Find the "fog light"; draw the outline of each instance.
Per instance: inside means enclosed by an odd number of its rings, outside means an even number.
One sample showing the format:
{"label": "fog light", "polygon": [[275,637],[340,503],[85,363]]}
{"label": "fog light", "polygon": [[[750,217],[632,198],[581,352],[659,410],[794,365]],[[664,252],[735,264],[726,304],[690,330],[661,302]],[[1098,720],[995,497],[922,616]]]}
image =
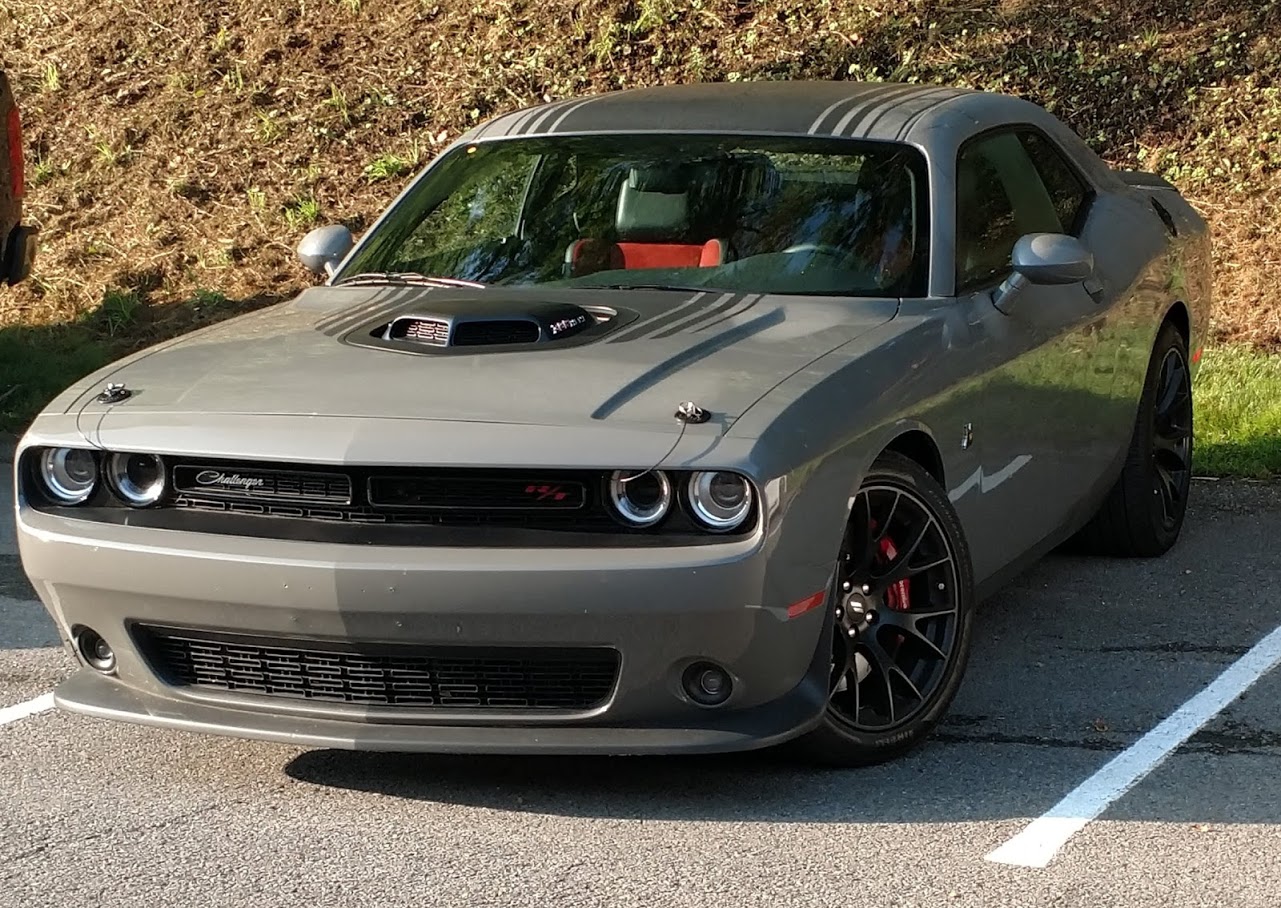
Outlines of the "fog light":
{"label": "fog light", "polygon": [[701,705],[714,706],[724,703],[729,697],[732,690],[732,682],[728,672],[712,663],[701,662],[688,666],[683,675],[683,686],[687,695],[695,702]]}
{"label": "fog light", "polygon": [[103,673],[109,673],[115,670],[116,664],[116,658],[113,650],[104,638],[96,632],[88,628],[81,628],[75,636],[76,646],[81,656],[89,666]]}

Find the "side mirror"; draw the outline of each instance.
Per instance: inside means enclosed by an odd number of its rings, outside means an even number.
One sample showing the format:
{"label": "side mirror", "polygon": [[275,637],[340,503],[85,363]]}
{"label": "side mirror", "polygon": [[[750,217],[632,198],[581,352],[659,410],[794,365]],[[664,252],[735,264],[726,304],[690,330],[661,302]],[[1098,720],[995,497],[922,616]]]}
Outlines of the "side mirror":
{"label": "side mirror", "polygon": [[299,244],[296,251],[300,262],[315,275],[332,275],[340,262],[344,259],[354,245],[354,238],[348,228],[342,225],[329,225],[311,230]]}
{"label": "side mirror", "polygon": [[1026,235],[1017,240],[1012,253],[1012,263],[1014,271],[1024,276],[1033,284],[1069,284],[1084,281],[1092,275],[1094,270],[1094,259],[1092,253],[1075,237],[1060,234],[1040,233]]}
{"label": "side mirror", "polygon": [[1013,273],[997,290],[993,300],[996,307],[1009,314],[1016,299],[1027,285],[1063,285],[1087,281],[1094,275],[1094,259],[1092,253],[1076,238],[1068,235],[1048,233],[1036,233],[1023,236],[1015,243],[1011,258]]}

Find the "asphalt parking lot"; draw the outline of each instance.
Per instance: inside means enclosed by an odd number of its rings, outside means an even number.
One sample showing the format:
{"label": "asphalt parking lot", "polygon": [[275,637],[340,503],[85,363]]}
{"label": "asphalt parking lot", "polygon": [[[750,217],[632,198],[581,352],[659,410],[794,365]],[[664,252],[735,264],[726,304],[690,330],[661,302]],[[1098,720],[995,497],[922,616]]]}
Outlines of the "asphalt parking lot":
{"label": "asphalt parking lot", "polygon": [[[46,711],[0,723],[0,906],[126,905],[775,906],[1112,906],[1281,905],[1281,668],[1268,672],[1062,847],[1046,868],[1014,866],[985,859],[1173,713],[1281,625],[1281,485],[1198,482],[1184,539],[1164,560],[1122,563],[1054,555],[984,606],[970,673],[948,721],[928,746],[898,763],[859,771],[815,771],[770,754],[692,759],[476,759],[313,751],[127,726]],[[0,711],[42,696],[72,670],[51,626],[22,577],[7,520],[0,528]]]}

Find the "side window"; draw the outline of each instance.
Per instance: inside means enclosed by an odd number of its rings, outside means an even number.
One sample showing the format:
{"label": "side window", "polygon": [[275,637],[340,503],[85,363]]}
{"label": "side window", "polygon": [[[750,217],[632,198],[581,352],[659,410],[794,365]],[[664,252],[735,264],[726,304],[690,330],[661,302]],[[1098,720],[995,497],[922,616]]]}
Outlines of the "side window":
{"label": "side window", "polygon": [[1062,233],[1063,228],[1054,200],[1016,132],[1009,131],[983,137],[962,147],[957,163],[957,199],[956,280],[958,293],[998,282],[1009,274],[1012,248],[1022,235],[1038,232]]}
{"label": "side window", "polygon": [[1087,205],[1089,194],[1087,186],[1054,145],[1039,133],[1025,131],[1020,137],[1026,150],[1050,195],[1059,218],[1063,233],[1079,233],[1080,219]]}

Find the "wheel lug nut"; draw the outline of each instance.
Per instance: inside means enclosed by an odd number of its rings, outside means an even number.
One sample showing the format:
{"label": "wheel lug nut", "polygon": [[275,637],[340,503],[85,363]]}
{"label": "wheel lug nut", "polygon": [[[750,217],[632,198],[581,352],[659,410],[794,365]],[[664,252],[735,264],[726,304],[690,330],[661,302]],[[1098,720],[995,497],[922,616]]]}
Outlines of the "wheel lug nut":
{"label": "wheel lug nut", "polygon": [[841,619],[844,613],[842,609],[838,607],[835,612],[835,616],[837,619]]}
{"label": "wheel lug nut", "polygon": [[857,636],[857,628],[849,628],[847,632],[849,637],[853,637]]}
{"label": "wheel lug nut", "polygon": [[867,584],[863,584],[861,588],[862,593],[867,594],[871,593],[871,587]]}
{"label": "wheel lug nut", "polygon": [[842,583],[842,587],[843,591],[848,592],[852,589],[852,584],[849,580]]}
{"label": "wheel lug nut", "polygon": [[941,582],[937,584],[937,589],[941,591],[945,589],[945,584]]}

